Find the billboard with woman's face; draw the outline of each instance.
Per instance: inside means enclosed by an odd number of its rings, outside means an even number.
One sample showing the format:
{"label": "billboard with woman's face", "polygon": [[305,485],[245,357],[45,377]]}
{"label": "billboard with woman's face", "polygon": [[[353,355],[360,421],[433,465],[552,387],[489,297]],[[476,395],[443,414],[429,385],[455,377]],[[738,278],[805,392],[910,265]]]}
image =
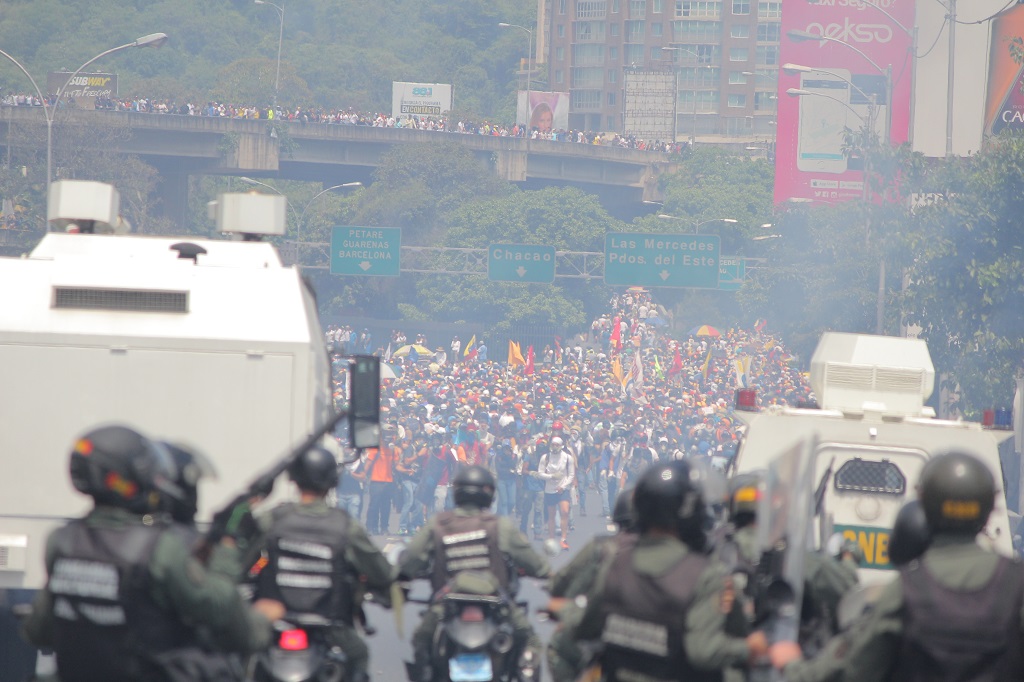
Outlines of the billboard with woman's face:
{"label": "billboard with woman's face", "polygon": [[529,91],[520,91],[518,95],[517,120],[518,125],[528,125],[529,130],[536,129],[543,133],[555,130],[566,130],[568,127],[569,97],[568,93]]}

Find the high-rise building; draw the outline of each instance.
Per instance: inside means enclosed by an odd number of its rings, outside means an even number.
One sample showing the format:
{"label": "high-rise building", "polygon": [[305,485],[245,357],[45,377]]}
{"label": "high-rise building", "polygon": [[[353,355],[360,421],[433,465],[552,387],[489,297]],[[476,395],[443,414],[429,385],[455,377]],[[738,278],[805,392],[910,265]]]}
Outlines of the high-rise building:
{"label": "high-rise building", "polygon": [[[624,102],[631,97],[635,108],[637,83],[653,82],[667,84],[664,110],[666,136],[675,135],[676,139],[722,137],[746,139],[774,136],[782,0],[547,0],[540,23],[546,28],[548,52],[537,56],[548,64],[549,89],[570,93],[569,126],[574,129],[623,132],[631,121]],[[661,79],[643,80],[639,75],[656,76]]]}

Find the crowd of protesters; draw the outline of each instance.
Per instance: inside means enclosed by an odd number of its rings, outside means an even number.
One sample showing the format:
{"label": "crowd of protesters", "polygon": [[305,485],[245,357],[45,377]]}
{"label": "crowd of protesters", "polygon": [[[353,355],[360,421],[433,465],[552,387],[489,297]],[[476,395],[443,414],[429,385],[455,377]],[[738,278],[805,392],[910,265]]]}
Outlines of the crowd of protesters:
{"label": "crowd of protesters", "polygon": [[[610,312],[595,319],[589,333],[570,340],[557,339],[541,350],[510,345],[508,362],[481,359],[482,342],[474,338],[430,350],[423,335],[415,336],[421,348],[415,351],[404,333],[396,331],[381,343],[373,343],[367,331],[332,326],[327,335],[335,352],[336,400],[343,401],[345,361],[341,354],[375,347],[398,377],[382,381],[382,447],[349,464],[338,490],[338,503],[357,515],[365,512],[366,526],[374,534],[411,533],[435,510],[451,503],[448,482],[459,462],[490,466],[497,478],[496,512],[518,518],[520,529],[537,537],[560,537],[566,549],[566,525],[571,531],[577,515],[609,514],[617,491],[631,484],[648,463],[665,458],[700,459],[704,465],[724,467],[732,457],[742,430],[731,410],[737,385],[757,387],[759,404],[797,404],[810,398],[808,385],[777,338],[760,323],[749,329],[695,329],[691,335],[668,333],[664,312],[643,290],[613,297]],[[392,504],[397,512],[397,528],[389,525]]]}
{"label": "crowd of protesters", "polygon": [[[528,130],[526,125],[511,125],[488,121],[452,120],[443,116],[409,116],[396,118],[390,114],[359,112],[352,109],[326,109],[322,107],[262,107],[211,101],[204,104],[142,97],[104,98],[96,99],[95,109],[157,114],[285,121],[302,124],[347,125],[423,130],[441,132],[522,138],[579,144],[586,144],[671,153],[677,153],[688,144],[645,140],[632,135],[578,130]],[[10,93],[0,99],[0,104],[7,106],[42,106],[38,96]],[[47,98],[52,105],[53,95]]]}

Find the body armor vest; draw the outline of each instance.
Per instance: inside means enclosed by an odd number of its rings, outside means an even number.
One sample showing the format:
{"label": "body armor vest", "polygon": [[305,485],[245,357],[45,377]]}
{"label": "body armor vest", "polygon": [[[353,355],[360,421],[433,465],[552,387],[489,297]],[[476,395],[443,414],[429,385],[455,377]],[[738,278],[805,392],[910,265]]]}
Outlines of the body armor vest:
{"label": "body armor vest", "polygon": [[653,576],[639,573],[632,567],[636,544],[625,544],[619,548],[607,574],[603,605],[605,620],[602,637],[605,646],[602,666],[609,682],[621,682],[632,680],[699,682],[721,680],[720,674],[699,671],[690,664],[683,645],[686,618],[699,577],[708,564],[708,558],[691,552],[663,576]]}
{"label": "body armor vest", "polygon": [[889,679],[913,682],[996,682],[1021,679],[1024,640],[1020,626],[1020,616],[1024,594],[1024,568],[1017,562],[999,556],[995,572],[986,585],[971,591],[949,589],[937,581],[922,561],[914,561],[900,570],[900,575],[904,606],[903,612],[904,634],[897,665]]}
{"label": "body armor vest", "polygon": [[256,598],[269,598],[281,601],[288,611],[311,614],[352,624],[354,612],[353,577],[344,556],[348,543],[349,515],[341,509],[329,509],[327,514],[305,513],[300,505],[284,504],[272,511],[272,523],[267,535],[267,565],[259,573],[256,590]]}
{"label": "body armor vest", "polygon": [[165,678],[153,660],[160,653],[183,646],[191,640],[191,630],[154,601],[149,567],[156,545],[167,526],[159,523],[152,525],[133,524],[122,528],[96,528],[82,520],[72,522],[55,533],[55,553],[48,586],[53,598],[54,646],[60,678],[65,682],[87,682],[100,679],[113,682]]}
{"label": "body armor vest", "polygon": [[468,516],[458,515],[451,511],[439,513],[435,522],[435,533],[434,568],[432,578],[432,589],[436,593],[444,587],[452,577],[463,571],[489,571],[496,577],[503,590],[507,590],[509,586],[508,566],[498,544],[498,517],[488,512]]}

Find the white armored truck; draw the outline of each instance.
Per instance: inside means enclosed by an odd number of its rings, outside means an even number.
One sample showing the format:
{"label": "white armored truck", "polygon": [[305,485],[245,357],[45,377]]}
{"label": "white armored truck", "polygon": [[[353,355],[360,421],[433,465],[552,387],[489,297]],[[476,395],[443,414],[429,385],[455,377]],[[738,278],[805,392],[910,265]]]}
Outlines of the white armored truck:
{"label": "white armored truck", "polygon": [[[811,360],[811,384],[821,409],[806,409],[774,406],[761,412],[736,412],[748,426],[732,467],[736,473],[764,470],[781,455],[810,442],[810,480],[822,494],[821,510],[811,534],[813,544],[825,543],[834,531],[859,544],[864,554],[860,581],[870,584],[886,581],[893,575],[888,557],[888,541],[895,517],[902,504],[916,497],[915,486],[924,463],[937,454],[953,450],[971,453],[987,464],[998,482],[1003,481],[997,444],[1011,433],[992,432],[973,422],[939,420],[925,403],[934,389],[935,373],[926,344],[923,340],[852,334],[825,333]],[[981,540],[1007,556],[1012,553],[1012,541],[1004,495],[1000,494]]]}
{"label": "white armored truck", "polygon": [[[222,194],[216,208],[219,230],[236,235],[235,240],[157,237],[114,234],[118,223],[116,189],[97,183],[61,181],[50,191],[50,223],[65,231],[47,233],[35,249],[23,258],[0,258],[0,287],[4,292],[0,313],[0,384],[0,589],[10,601],[22,601],[44,582],[43,548],[48,533],[67,519],[84,513],[90,501],[72,488],[68,473],[69,448],[77,435],[98,424],[116,422],[134,426],[149,436],[194,446],[212,459],[220,478],[202,489],[200,517],[206,517],[323,422],[331,412],[330,364],[313,296],[294,267],[284,267],[274,246],[257,240],[263,235],[284,233],[284,197],[252,194]],[[10,629],[0,627],[0,638],[10,636]]]}

